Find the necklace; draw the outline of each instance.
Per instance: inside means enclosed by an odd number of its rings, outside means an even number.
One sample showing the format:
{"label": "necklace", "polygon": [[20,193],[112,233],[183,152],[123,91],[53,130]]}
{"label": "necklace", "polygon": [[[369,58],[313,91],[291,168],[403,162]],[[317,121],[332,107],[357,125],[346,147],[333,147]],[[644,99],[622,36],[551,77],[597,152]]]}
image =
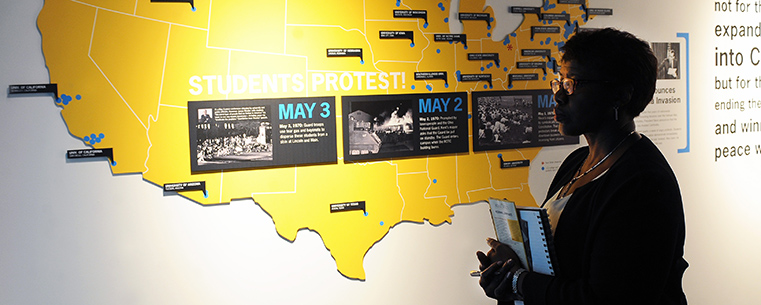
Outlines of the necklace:
{"label": "necklace", "polygon": [[[582,165],[579,167],[575,175],[572,179],[567,186],[565,192],[559,197],[561,198],[565,197],[568,193],[575,182],[594,170],[610,157],[628,138],[630,136],[636,132],[634,130],[625,136],[608,154],[607,154],[598,162],[590,168],[582,173],[581,172]],[[585,162],[589,155],[587,155],[581,165]]]}

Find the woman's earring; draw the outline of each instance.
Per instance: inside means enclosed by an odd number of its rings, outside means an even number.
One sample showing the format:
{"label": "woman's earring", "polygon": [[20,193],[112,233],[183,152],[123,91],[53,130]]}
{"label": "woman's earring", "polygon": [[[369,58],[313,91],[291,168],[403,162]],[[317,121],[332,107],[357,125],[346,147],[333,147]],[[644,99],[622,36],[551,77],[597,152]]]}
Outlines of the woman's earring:
{"label": "woman's earring", "polygon": [[618,117],[618,106],[615,106],[614,109],[615,120],[617,121],[619,120]]}

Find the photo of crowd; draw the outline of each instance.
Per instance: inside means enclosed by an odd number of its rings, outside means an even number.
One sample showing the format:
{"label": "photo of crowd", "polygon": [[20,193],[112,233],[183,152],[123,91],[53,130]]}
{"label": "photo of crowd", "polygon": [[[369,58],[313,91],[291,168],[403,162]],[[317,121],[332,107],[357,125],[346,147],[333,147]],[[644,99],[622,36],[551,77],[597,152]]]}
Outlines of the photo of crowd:
{"label": "photo of crowd", "polygon": [[493,146],[500,147],[521,144],[530,144],[532,139],[533,103],[532,95],[497,95],[493,96],[486,96],[474,97],[477,111],[477,146]]}
{"label": "photo of crowd", "polygon": [[196,152],[197,162],[199,166],[211,164],[225,164],[246,162],[267,161],[273,161],[272,128],[270,121],[256,120],[251,120],[216,122],[208,116],[199,115],[199,122],[196,126],[197,132],[197,148]]}

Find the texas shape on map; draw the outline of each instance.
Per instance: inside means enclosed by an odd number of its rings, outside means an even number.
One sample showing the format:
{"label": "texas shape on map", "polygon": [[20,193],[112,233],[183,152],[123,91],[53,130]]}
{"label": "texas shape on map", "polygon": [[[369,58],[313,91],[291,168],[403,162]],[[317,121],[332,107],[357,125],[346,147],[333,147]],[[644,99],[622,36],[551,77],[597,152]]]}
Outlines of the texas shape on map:
{"label": "texas shape on map", "polygon": [[[344,162],[342,142],[338,141],[338,163],[192,173],[190,168],[188,102],[268,98],[336,96],[336,107],[340,109],[340,96],[526,89],[545,89],[551,77],[539,70],[540,80],[511,84],[507,77],[519,59],[541,61],[547,58],[521,56],[520,49],[552,49],[553,58],[558,57],[558,48],[587,17],[579,4],[552,4],[537,0],[509,1],[353,1],[331,0],[320,1],[294,0],[285,1],[203,0],[169,3],[145,0],[47,0],[37,19],[51,83],[57,83],[61,97],[56,102],[71,134],[91,148],[113,148],[112,174],[141,173],[144,179],[157,185],[185,181],[205,181],[207,192],[180,192],[185,197],[203,205],[225,204],[235,199],[251,198],[272,217],[278,234],[292,242],[300,229],[317,232],[336,262],[338,271],[348,278],[364,280],[363,258],[369,249],[400,222],[440,224],[451,221],[453,205],[481,201],[491,197],[508,198],[522,205],[536,205],[528,187],[528,168],[499,169],[499,156],[507,160],[532,160],[541,148],[516,149],[360,162]],[[540,20],[538,15],[505,13],[510,5],[539,7],[544,12],[569,14],[570,21],[553,21],[563,29],[559,35],[532,35],[530,26],[554,24],[552,20]],[[414,80],[415,71],[447,71],[451,76],[463,73],[492,73],[492,87],[485,82],[443,82]],[[385,86],[330,86],[320,82],[329,77],[365,75],[378,72],[396,76]],[[363,48],[364,60],[336,60],[325,57],[326,48]],[[366,201],[365,212],[329,213],[331,203]],[[276,85],[248,82],[248,90],[232,90],[231,77],[238,75],[267,79]],[[500,53],[501,65],[467,59],[466,52]],[[467,43],[434,42],[433,35],[439,33],[467,33]],[[413,40],[379,39],[379,31],[413,31]],[[490,22],[456,19],[458,12],[490,13]],[[393,10],[425,10],[428,18],[394,18]],[[302,76],[302,86],[285,83],[294,75]],[[341,127],[335,137],[343,139]]]}

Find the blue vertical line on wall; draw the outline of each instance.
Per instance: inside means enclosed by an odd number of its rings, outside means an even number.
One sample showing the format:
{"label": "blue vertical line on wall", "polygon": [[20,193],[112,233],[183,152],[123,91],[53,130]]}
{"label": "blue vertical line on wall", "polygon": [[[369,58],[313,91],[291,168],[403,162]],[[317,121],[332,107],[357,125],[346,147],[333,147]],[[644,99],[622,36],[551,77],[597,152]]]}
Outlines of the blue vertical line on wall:
{"label": "blue vertical line on wall", "polygon": [[686,109],[686,144],[685,148],[678,149],[678,153],[686,153],[690,152],[690,56],[689,37],[689,33],[677,33],[677,37],[685,39],[686,59]]}

